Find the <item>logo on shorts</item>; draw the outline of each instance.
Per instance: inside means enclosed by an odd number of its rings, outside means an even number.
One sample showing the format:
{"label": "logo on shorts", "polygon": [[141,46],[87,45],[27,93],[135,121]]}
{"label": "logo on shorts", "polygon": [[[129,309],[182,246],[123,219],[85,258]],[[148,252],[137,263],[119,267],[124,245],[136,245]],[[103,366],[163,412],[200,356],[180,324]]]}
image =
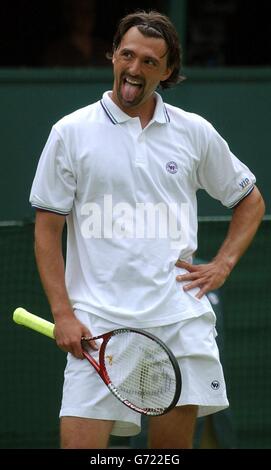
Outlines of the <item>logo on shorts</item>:
{"label": "logo on shorts", "polygon": [[215,380],[211,382],[211,388],[214,390],[218,390],[220,386],[220,384],[218,380]]}
{"label": "logo on shorts", "polygon": [[171,161],[166,164],[166,169],[169,173],[173,174],[177,173],[178,169],[178,166],[176,162],[172,161]]}
{"label": "logo on shorts", "polygon": [[114,365],[113,364],[113,355],[108,355],[104,357],[108,360],[109,367],[110,366]]}

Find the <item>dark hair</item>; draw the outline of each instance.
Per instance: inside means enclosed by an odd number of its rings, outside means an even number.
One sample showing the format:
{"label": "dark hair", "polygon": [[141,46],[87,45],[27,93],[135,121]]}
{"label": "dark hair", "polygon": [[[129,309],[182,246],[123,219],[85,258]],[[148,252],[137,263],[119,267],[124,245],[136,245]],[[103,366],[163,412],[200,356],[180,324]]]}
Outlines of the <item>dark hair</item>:
{"label": "dark hair", "polygon": [[167,80],[160,82],[160,86],[165,89],[170,87],[186,79],[184,76],[180,75],[181,61],[181,47],[176,29],[175,28],[170,20],[167,16],[156,11],[150,11],[148,12],[141,10],[123,17],[120,21],[115,35],[113,41],[113,53],[117,50],[123,37],[130,28],[136,26],[138,29],[144,36],[164,39],[167,45],[167,66],[173,70],[170,76]]}

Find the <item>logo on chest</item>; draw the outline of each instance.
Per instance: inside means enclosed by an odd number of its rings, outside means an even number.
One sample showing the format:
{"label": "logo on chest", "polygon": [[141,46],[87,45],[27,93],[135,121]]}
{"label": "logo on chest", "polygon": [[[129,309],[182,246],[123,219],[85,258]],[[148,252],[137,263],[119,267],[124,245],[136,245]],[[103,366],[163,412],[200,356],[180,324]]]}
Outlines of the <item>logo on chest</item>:
{"label": "logo on chest", "polygon": [[178,166],[176,162],[172,161],[168,162],[167,161],[166,168],[166,169],[169,173],[174,174],[178,172]]}

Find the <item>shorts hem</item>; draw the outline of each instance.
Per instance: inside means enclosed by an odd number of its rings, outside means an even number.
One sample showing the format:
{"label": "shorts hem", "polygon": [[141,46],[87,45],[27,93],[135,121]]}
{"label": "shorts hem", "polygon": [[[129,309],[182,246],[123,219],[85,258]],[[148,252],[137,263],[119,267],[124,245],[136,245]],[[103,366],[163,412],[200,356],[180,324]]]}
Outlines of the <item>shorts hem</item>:
{"label": "shorts hem", "polygon": [[202,399],[198,399],[191,400],[191,399],[183,401],[183,400],[177,404],[177,406],[181,406],[192,405],[198,406],[198,412],[197,417],[203,417],[209,415],[214,414],[225,409],[229,407],[229,403],[227,399],[224,398],[224,399],[215,403],[202,401]]}
{"label": "shorts hem", "polygon": [[113,421],[114,425],[111,432],[111,435],[122,437],[134,436],[140,433],[141,429],[141,426],[128,420],[126,422],[124,419],[120,420],[104,416],[100,413],[95,414],[94,412],[90,413],[85,410],[71,409],[73,408],[65,409],[65,408],[60,410],[59,417],[75,417],[88,419],[99,420]]}

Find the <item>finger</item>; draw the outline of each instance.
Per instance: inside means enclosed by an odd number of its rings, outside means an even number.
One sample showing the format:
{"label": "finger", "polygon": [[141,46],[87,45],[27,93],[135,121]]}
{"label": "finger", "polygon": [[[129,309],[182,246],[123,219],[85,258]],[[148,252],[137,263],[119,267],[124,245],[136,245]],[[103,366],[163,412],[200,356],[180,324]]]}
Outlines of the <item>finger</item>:
{"label": "finger", "polygon": [[178,259],[175,264],[175,266],[180,267],[182,267],[182,263],[181,260]]}
{"label": "finger", "polygon": [[198,299],[200,299],[210,290],[206,288],[201,288],[199,292],[197,293],[195,297]]}
{"label": "finger", "polygon": [[175,264],[175,266],[187,269],[191,269],[193,266],[193,265],[183,260],[178,259]]}
{"label": "finger", "polygon": [[176,267],[182,268],[190,272],[193,272],[198,270],[198,266],[200,265],[194,265],[185,261],[181,260],[177,260],[175,264]]}
{"label": "finger", "polygon": [[86,335],[82,337],[82,341],[87,343],[90,348],[94,350],[99,350],[99,348],[98,344],[94,341],[92,340],[92,336],[88,334],[89,335]]}
{"label": "finger", "polygon": [[81,340],[76,340],[71,343],[69,347],[69,351],[70,351],[72,355],[79,359],[84,359],[83,351],[82,347]]}
{"label": "finger", "polygon": [[84,357],[82,351],[81,344],[79,347],[75,345],[71,345],[67,346],[62,345],[60,346],[59,346],[61,350],[67,353],[69,353],[71,354],[75,357],[79,359],[84,359]]}
{"label": "finger", "polygon": [[83,351],[80,343],[80,348],[73,348],[71,352],[73,355],[74,356],[79,359],[84,359]]}
{"label": "finger", "polygon": [[89,347],[94,350],[98,351],[99,349],[99,347],[95,341],[93,341],[89,340],[88,343]]}
{"label": "finger", "polygon": [[198,273],[189,273],[185,274],[176,276],[176,280],[179,282],[184,281],[190,281],[196,279],[197,279]]}
{"label": "finger", "polygon": [[204,288],[202,286],[202,281],[198,280],[196,280],[192,282],[183,286],[183,290],[186,291],[188,291],[195,288],[200,288],[200,289]]}

